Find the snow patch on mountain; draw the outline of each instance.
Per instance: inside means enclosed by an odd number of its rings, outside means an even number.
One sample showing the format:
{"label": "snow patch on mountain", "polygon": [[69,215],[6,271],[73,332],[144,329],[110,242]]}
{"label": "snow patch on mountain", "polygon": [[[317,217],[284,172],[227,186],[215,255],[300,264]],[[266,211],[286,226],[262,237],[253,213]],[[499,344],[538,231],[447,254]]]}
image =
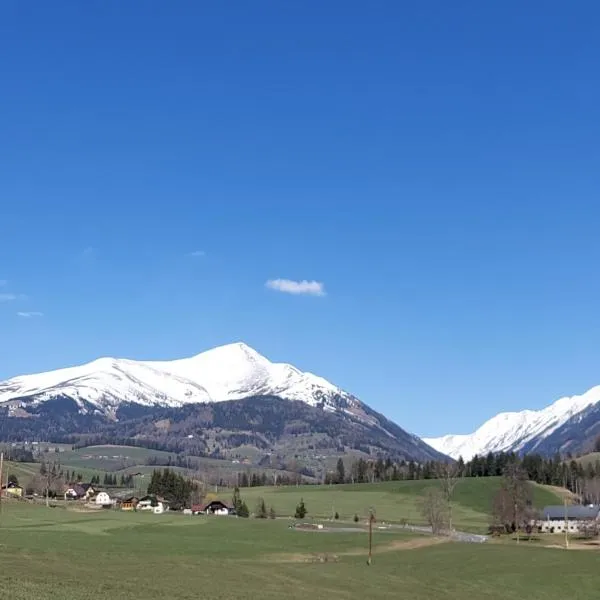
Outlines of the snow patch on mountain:
{"label": "snow patch on mountain", "polygon": [[423,438],[423,441],[437,450],[454,458],[462,457],[465,461],[476,455],[484,455],[490,452],[511,451],[519,452],[527,444],[529,451],[534,451],[538,444],[571,419],[589,407],[600,402],[600,386],[596,386],[581,395],[561,398],[547,407],[537,411],[531,410],[501,413],[486,422],[472,434],[460,435],[448,435],[436,438]]}
{"label": "snow patch on mountain", "polygon": [[18,398],[33,398],[36,404],[62,395],[71,398],[82,408],[88,403],[105,413],[113,412],[123,401],[149,406],[179,407],[187,404],[235,400],[256,395],[273,395],[292,400],[300,400],[312,406],[323,405],[326,409],[334,411],[346,409],[357,411],[362,405],[357,399],[321,377],[297,369],[289,364],[273,363],[242,342],[215,348],[190,358],[170,361],[137,361],[125,359],[102,358],[81,366],[14,378],[0,383],[0,405]]}

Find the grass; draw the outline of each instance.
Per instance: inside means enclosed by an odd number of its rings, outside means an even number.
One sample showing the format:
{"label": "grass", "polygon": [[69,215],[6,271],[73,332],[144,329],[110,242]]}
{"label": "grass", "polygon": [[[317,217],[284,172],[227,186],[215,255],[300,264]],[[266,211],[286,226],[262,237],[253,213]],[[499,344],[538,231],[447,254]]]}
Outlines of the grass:
{"label": "grass", "polygon": [[61,463],[70,465],[76,468],[93,469],[104,471],[117,471],[135,465],[145,464],[147,460],[153,457],[164,459],[168,459],[170,455],[174,460],[176,455],[166,452],[131,446],[127,446],[106,445],[104,446],[90,446],[76,450],[72,450],[61,452],[59,456]]}
{"label": "grass", "polygon": [[[367,516],[370,507],[374,507],[379,521],[400,522],[404,520],[414,524],[419,524],[423,522],[418,506],[418,500],[424,493],[427,488],[438,485],[437,481],[430,480],[391,482],[377,484],[367,484],[328,486],[312,486],[242,489],[242,496],[252,510],[260,496],[281,515],[293,515],[300,498],[303,498],[311,517],[329,518],[337,511],[343,520],[352,519],[355,514],[362,518]],[[469,531],[484,532],[489,524],[493,497],[500,485],[501,478],[464,478],[457,484],[454,495],[453,510],[453,523],[456,528]],[[532,489],[535,506],[540,507],[561,502],[556,493],[542,486],[535,485]]]}
{"label": "grass", "polygon": [[585,468],[589,465],[596,466],[597,463],[600,462],[600,452],[593,452],[582,456],[576,459],[575,460]]}
{"label": "grass", "polygon": [[[3,477],[4,479],[10,474],[16,475],[20,484],[26,487],[40,471],[40,463],[28,463],[7,461],[5,464]],[[61,468],[66,471],[75,471],[83,476],[83,479],[89,481],[93,476],[98,475],[102,478],[105,472],[96,469],[84,468],[61,462]]]}
{"label": "grass", "polygon": [[[282,596],[289,600],[308,598],[335,600],[402,598],[406,600],[444,599],[527,600],[588,600],[598,596],[597,557],[594,552],[567,552],[534,546],[498,544],[478,545],[448,543],[410,549],[420,539],[409,535],[375,533],[373,566],[365,565],[366,534],[297,532],[287,528],[287,521],[264,521],[217,517],[187,517],[180,514],[155,515],[109,511],[86,514],[7,501],[3,507],[0,525],[0,587],[13,600],[45,599],[96,600],[105,596],[114,600],[160,598],[194,599],[207,596],[216,600],[279,600]],[[339,562],[316,563],[303,560],[314,554],[338,554]]]}

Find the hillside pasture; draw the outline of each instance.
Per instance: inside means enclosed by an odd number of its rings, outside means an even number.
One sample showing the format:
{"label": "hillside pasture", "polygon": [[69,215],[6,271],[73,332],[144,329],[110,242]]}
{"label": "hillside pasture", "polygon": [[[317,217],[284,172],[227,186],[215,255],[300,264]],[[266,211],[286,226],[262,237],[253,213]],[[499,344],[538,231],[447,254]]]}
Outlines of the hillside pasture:
{"label": "hillside pasture", "polygon": [[162,461],[176,460],[176,455],[166,452],[131,446],[104,445],[102,446],[91,446],[75,450],[60,452],[59,459],[62,464],[67,464],[75,468],[92,469],[102,471],[117,471],[138,465],[146,465],[153,457]]}
{"label": "hillside pasture", "polygon": [[227,517],[197,517],[172,514],[159,515],[103,511],[86,514],[63,509],[32,506],[21,502],[6,502],[0,517],[0,585],[12,600],[43,598],[138,600],[153,598],[252,600],[304,599],[377,600],[400,598],[412,600],[480,598],[486,600],[561,600],[566,597],[581,600],[595,598],[600,578],[596,575],[596,552],[568,552],[523,544],[459,544],[406,533],[374,533],[374,564],[366,566],[367,536],[365,532],[301,532],[289,529],[286,520],[250,520]]}
{"label": "hillside pasture", "polygon": [[[413,524],[424,524],[418,504],[428,488],[440,485],[436,480],[420,480],[371,484],[252,488],[241,489],[241,493],[252,511],[259,497],[263,498],[268,506],[273,506],[278,515],[292,516],[299,501],[303,497],[310,517],[331,519],[338,512],[341,520],[351,520],[356,514],[362,519],[367,518],[370,508],[375,509],[378,520],[398,523],[404,521]],[[494,495],[500,487],[501,478],[465,478],[459,481],[455,489],[453,505],[453,524],[458,529],[483,533],[488,528]],[[554,491],[531,483],[534,505],[541,508],[545,505],[561,503],[560,499]]]}

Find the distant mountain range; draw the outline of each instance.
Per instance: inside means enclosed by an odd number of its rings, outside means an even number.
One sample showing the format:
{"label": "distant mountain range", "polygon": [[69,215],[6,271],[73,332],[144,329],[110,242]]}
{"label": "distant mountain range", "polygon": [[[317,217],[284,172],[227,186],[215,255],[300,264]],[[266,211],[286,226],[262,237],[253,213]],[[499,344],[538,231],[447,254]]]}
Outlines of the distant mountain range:
{"label": "distant mountain range", "polygon": [[237,448],[250,446],[267,455],[300,453],[320,455],[352,449],[369,454],[399,457],[420,462],[444,457],[417,437],[408,433],[349,393],[316,375],[301,371],[289,364],[273,363],[242,342],[212,349],[191,358],[169,361],[138,361],[103,357],[85,365],[14,378],[0,383],[0,439],[38,439],[61,438],[102,439],[106,442],[130,439],[208,454],[233,454]]}
{"label": "distant mountain range", "polygon": [[513,451],[524,453],[536,452],[545,455],[562,454],[575,454],[591,450],[596,439],[600,434],[600,386],[596,386],[582,395],[562,398],[542,410],[529,410],[501,413],[487,421],[473,433],[465,435],[448,435],[436,438],[424,438],[424,441],[441,452],[455,458],[462,456],[466,461],[476,455],[484,455],[490,452]]}

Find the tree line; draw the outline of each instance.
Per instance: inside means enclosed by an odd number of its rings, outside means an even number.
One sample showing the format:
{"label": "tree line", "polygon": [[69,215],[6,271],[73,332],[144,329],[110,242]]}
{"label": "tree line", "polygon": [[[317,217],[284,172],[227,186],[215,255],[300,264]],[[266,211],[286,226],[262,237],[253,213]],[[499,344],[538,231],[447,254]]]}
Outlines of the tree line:
{"label": "tree line", "polygon": [[194,501],[198,499],[199,488],[197,484],[191,480],[186,478],[170,469],[167,468],[163,470],[154,470],[147,490],[148,495],[160,496],[169,502],[171,508],[177,510],[183,508],[189,508]]}
{"label": "tree line", "polygon": [[[500,477],[504,475],[508,466],[516,464],[522,468],[528,479],[537,483],[564,487],[584,498],[597,499],[600,504],[600,460],[584,465],[574,459],[563,460],[558,454],[550,458],[537,454],[530,454],[522,456],[512,452],[489,453],[485,456],[476,455],[466,463],[461,457],[455,462],[457,475],[461,477]],[[342,458],[339,458],[335,470],[327,473],[324,480],[325,484],[359,483],[374,483],[388,481],[439,479],[440,467],[447,463],[431,461],[419,464],[413,461],[394,461],[390,458],[386,459],[368,460],[363,458],[353,461],[348,469]]]}

